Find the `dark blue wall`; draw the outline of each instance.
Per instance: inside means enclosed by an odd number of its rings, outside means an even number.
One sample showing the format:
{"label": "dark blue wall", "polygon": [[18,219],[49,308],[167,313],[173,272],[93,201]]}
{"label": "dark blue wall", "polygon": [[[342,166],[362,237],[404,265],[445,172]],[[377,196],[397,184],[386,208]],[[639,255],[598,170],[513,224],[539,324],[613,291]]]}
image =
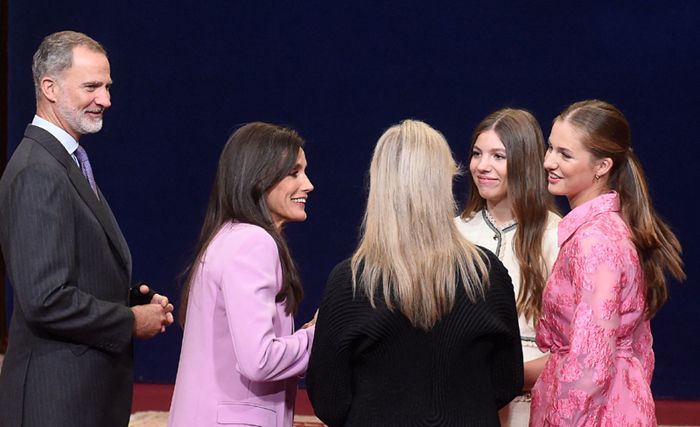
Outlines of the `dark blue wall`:
{"label": "dark blue wall", "polygon": [[[307,293],[298,321],[306,321],[314,312],[330,269],[353,251],[364,205],[365,177],[373,144],[386,127],[407,117],[423,119],[445,134],[459,160],[465,161],[468,140],[474,126],[489,112],[506,105],[528,108],[539,118],[547,135],[552,118],[570,102],[598,96],[623,108],[633,127],[635,149],[645,166],[658,209],[675,227],[683,244],[689,279],[684,285],[670,284],[671,299],[653,322],[657,363],[653,387],[656,397],[700,398],[698,327],[698,213],[697,122],[699,115],[700,38],[697,31],[700,3],[588,2],[586,7],[550,2],[459,2],[438,5],[410,0],[391,3],[302,1],[297,2],[189,1],[10,1],[9,20],[9,122],[10,152],[35,112],[30,67],[32,54],[45,34],[64,29],[82,30],[103,43],[109,51],[114,82],[112,109],[107,113],[103,132],[85,138],[98,181],[116,213],[134,255],[134,279],[147,280],[172,297],[178,294],[174,279],[187,260],[198,233],[218,154],[230,132],[240,123],[258,119],[295,126],[308,141],[309,173],[316,187],[308,203],[309,221],[287,227],[294,255],[302,271]],[[163,336],[137,345],[137,378],[143,381],[170,382],[175,377],[181,334],[176,326]],[[465,186],[462,180],[455,191],[463,199]]]}

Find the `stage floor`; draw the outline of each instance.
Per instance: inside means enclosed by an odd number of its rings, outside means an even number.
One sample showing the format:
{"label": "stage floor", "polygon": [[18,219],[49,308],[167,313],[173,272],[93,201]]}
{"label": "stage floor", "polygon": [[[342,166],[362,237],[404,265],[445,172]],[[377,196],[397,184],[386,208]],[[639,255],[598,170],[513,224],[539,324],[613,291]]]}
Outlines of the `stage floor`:
{"label": "stage floor", "polygon": [[[168,384],[136,384],[134,388],[134,398],[132,407],[133,415],[130,427],[165,427],[167,419],[167,413],[172,395],[173,386]],[[659,427],[670,426],[677,426],[700,427],[700,401],[682,401],[660,400],[655,402]],[[324,425],[315,417],[305,389],[300,389],[297,395],[295,411],[295,422],[294,427],[320,427]],[[523,421],[523,427],[527,427],[527,422]]]}

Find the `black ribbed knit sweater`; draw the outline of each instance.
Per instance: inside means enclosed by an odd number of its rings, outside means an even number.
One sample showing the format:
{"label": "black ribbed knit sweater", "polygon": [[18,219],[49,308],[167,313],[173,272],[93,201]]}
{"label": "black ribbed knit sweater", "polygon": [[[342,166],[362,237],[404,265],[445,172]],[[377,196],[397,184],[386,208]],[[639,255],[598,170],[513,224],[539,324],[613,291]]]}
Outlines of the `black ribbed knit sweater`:
{"label": "black ribbed knit sweater", "polygon": [[454,308],[429,331],[414,328],[406,317],[397,310],[392,312],[387,309],[382,297],[375,298],[376,308],[372,308],[361,290],[353,297],[350,263],[348,259],[335,267],[330,276],[320,308],[306,382],[310,399],[317,416],[330,427],[343,426],[499,426],[497,410],[521,392],[523,381],[522,353],[512,283],[504,267],[494,255],[486,250],[490,265],[490,284],[485,299],[475,304],[468,300],[463,285],[458,283]]}

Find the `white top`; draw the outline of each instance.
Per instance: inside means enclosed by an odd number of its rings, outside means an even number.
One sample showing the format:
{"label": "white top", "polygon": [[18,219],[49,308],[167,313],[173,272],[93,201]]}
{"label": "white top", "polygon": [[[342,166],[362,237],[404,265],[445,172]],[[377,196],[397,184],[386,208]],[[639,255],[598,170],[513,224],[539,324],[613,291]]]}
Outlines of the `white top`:
{"label": "white top", "polygon": [[[468,219],[464,220],[458,216],[454,219],[458,229],[462,235],[473,243],[489,250],[496,254],[508,271],[513,283],[516,299],[519,293],[520,285],[520,269],[513,245],[517,224],[511,224],[499,230],[484,208]],[[546,228],[543,237],[543,254],[549,274],[558,254],[557,235],[558,224],[561,218],[553,212],[549,212]],[[519,323],[524,360],[526,362],[545,355],[536,347],[534,325],[532,321],[526,321],[523,315],[519,315]]]}

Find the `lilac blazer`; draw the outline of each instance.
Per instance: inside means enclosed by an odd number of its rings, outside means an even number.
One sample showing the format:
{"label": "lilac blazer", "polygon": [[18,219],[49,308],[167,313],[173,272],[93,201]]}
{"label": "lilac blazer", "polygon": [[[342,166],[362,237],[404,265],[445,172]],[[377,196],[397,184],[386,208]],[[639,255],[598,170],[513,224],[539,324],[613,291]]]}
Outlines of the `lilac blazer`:
{"label": "lilac blazer", "polygon": [[275,296],[281,287],[282,275],[277,247],[271,236],[260,227],[243,223],[230,223],[223,226],[210,243],[190,289],[188,308],[181,353],[168,424],[172,427],[235,425],[274,427],[291,427],[298,379],[306,370],[315,327],[294,331],[293,317],[284,313],[284,303],[275,303]]}

